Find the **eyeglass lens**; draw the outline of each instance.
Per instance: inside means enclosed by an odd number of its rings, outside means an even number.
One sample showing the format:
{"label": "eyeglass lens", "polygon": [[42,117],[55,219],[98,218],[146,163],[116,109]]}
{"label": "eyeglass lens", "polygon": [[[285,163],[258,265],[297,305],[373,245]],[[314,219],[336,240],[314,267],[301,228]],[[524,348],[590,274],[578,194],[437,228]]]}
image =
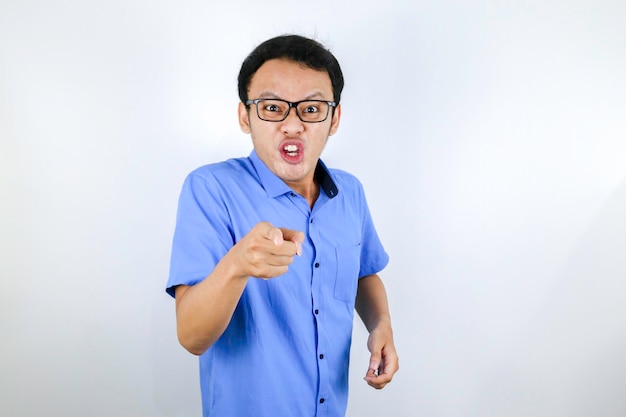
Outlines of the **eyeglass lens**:
{"label": "eyeglass lens", "polygon": [[[256,107],[258,115],[262,120],[271,121],[281,121],[286,118],[290,109],[289,103],[281,100],[268,99],[258,100]],[[328,115],[330,107],[328,103],[323,101],[310,100],[312,101],[304,101],[297,103],[296,110],[298,117],[304,122],[320,122],[325,120]]]}

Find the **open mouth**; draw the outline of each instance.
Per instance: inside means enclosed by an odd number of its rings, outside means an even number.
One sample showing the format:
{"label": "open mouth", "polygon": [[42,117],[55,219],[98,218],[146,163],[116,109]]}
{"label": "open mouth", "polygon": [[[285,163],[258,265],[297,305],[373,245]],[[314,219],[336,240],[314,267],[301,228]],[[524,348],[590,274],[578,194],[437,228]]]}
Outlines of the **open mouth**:
{"label": "open mouth", "polygon": [[289,144],[291,145],[285,145],[283,149],[283,150],[288,156],[292,157],[296,157],[300,151],[298,146],[293,144]]}
{"label": "open mouth", "polygon": [[304,148],[302,142],[293,140],[287,140],[281,144],[279,149],[281,153],[282,158],[287,162],[292,163],[300,163],[304,156]]}

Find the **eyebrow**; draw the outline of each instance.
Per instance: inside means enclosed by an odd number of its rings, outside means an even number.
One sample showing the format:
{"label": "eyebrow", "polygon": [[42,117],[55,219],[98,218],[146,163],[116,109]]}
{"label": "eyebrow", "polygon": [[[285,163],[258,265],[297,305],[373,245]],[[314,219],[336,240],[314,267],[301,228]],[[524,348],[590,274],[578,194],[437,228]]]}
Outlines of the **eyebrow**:
{"label": "eyebrow", "polygon": [[[264,92],[263,92],[257,96],[261,99],[278,99],[287,101],[276,94],[272,92],[268,91]],[[313,100],[317,99],[321,100],[326,101],[323,97],[323,93],[321,92],[315,92],[311,94],[310,94],[301,100],[297,100],[299,101],[308,100]]]}

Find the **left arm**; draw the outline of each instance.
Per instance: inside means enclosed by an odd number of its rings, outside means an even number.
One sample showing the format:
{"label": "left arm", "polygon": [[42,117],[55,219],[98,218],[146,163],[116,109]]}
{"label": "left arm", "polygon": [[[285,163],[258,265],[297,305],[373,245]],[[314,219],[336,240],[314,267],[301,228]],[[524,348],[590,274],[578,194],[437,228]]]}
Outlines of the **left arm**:
{"label": "left arm", "polygon": [[381,279],[376,273],[359,279],[355,307],[358,313],[370,334],[368,340],[368,348],[371,353],[369,368],[366,374],[365,379],[369,385],[377,389],[381,389],[392,380],[393,376],[399,368],[398,361],[398,356],[395,348],[386,292]]}

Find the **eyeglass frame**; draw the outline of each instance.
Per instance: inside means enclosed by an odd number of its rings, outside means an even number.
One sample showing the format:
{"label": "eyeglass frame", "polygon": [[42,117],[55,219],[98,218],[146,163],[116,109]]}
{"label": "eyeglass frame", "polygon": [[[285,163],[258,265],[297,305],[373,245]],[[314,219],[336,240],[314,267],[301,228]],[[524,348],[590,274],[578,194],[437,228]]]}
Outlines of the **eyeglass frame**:
{"label": "eyeglass frame", "polygon": [[[331,108],[333,115],[338,103],[333,101],[319,100],[308,99],[295,102],[291,102],[283,99],[275,98],[263,98],[261,99],[249,99],[244,102],[246,106],[255,105],[257,114],[260,120],[271,122],[281,122],[285,120],[288,116],[292,108],[294,108],[297,116],[302,122],[307,123],[320,123],[326,121],[331,112]],[[326,115],[323,120],[313,121],[307,121],[303,119],[298,109],[298,105],[307,102],[314,102],[327,103],[329,107]],[[288,104],[288,108],[284,115],[282,119],[278,120],[270,120],[262,118],[260,115],[258,107],[258,103],[263,101],[279,101]]]}

